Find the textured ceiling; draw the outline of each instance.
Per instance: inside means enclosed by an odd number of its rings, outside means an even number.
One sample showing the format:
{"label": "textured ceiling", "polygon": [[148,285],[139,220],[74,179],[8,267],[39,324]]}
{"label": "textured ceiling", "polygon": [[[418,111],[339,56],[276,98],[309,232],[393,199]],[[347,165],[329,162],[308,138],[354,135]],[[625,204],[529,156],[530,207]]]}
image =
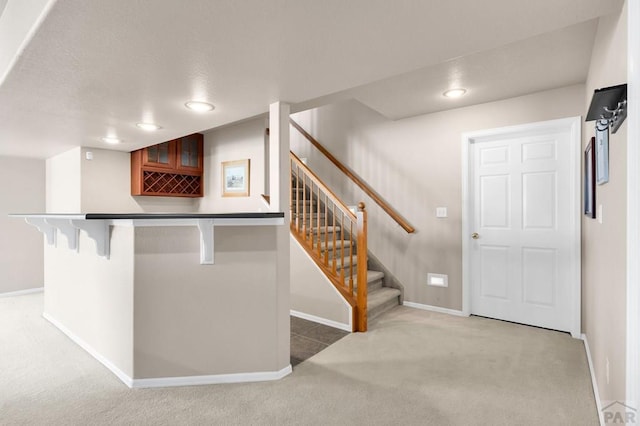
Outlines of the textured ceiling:
{"label": "textured ceiling", "polygon": [[[0,154],[45,158],[78,145],[130,150],[190,133],[206,130],[267,112],[269,103],[280,100],[292,103],[295,109],[350,94],[392,118],[459,106],[438,98],[455,74],[465,86],[469,81],[470,95],[499,91],[500,98],[584,80],[597,17],[620,10],[621,0],[540,0],[533,2],[459,0],[446,2],[369,0],[242,0],[136,1],[124,0],[57,0],[0,87]],[[189,99],[207,99],[216,105],[215,112],[195,115],[182,106]],[[155,121],[164,128],[156,133],[144,133],[134,126],[139,121]],[[112,133],[126,141],[118,146],[105,146],[100,139]],[[465,102],[482,102],[469,96]]]}
{"label": "textured ceiling", "polygon": [[[347,93],[390,119],[397,119],[459,107],[498,100],[549,89],[585,82],[590,61],[592,48],[597,28],[597,19],[493,49],[458,58],[351,90]],[[463,98],[453,99],[441,96],[446,88],[464,87],[467,91]]]}

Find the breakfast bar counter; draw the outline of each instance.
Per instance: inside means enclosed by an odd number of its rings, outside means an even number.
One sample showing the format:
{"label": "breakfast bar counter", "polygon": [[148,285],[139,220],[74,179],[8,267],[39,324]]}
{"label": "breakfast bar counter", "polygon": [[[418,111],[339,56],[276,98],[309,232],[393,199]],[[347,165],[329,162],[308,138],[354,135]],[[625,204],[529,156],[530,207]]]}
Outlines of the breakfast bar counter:
{"label": "breakfast bar counter", "polygon": [[288,235],[283,212],[264,213],[159,214],[139,213],[33,214],[17,215],[36,227],[45,235],[45,268],[44,317],[106,366],[130,387],[151,387],[280,379],[291,371],[289,360],[289,294]]}

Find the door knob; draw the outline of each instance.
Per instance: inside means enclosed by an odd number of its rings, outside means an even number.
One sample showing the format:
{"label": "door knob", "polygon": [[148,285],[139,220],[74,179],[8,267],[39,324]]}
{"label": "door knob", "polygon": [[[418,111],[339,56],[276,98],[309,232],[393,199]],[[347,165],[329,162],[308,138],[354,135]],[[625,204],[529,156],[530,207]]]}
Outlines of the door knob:
{"label": "door knob", "polygon": [[474,233],[471,235],[472,239],[477,239],[475,240],[479,239],[479,235],[478,233]]}

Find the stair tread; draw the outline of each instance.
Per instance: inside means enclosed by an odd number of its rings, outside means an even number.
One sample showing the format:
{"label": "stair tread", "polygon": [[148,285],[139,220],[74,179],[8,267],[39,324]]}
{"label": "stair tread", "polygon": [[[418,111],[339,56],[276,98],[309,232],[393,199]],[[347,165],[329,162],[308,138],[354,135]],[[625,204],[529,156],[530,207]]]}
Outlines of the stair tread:
{"label": "stair tread", "polygon": [[[333,250],[336,248],[340,249],[341,248],[347,248],[351,247],[352,244],[350,240],[344,240],[336,239],[335,243],[335,247],[334,248],[333,241],[331,240],[327,242],[321,241],[320,247],[322,251],[326,250],[328,245],[328,250]],[[316,250],[318,246],[316,242],[316,244],[313,245]],[[355,257],[355,252],[354,255]]]}
{"label": "stair tread", "polygon": [[401,295],[400,290],[394,288],[386,287],[381,288],[368,293],[367,304],[367,309],[372,309],[385,303],[388,301]]}
{"label": "stair tread", "polygon": [[[367,283],[369,284],[382,279],[384,278],[384,273],[379,271],[367,270]],[[357,273],[353,275],[354,282],[356,281]]]}
{"label": "stair tread", "polygon": [[367,283],[370,283],[378,280],[384,278],[384,273],[379,271],[368,270],[367,273]]}
{"label": "stair tread", "polygon": [[[346,275],[350,272],[349,269],[352,264],[354,272],[356,267],[357,261],[357,256],[353,256],[353,263],[352,263],[350,258],[348,257],[337,257],[336,260],[337,269],[345,269],[345,275]],[[331,266],[333,265],[333,261],[331,258],[329,261],[329,265]]]}
{"label": "stair tread", "polygon": [[[383,283],[384,273],[379,271],[367,270],[367,286],[368,292],[373,292],[382,287]],[[357,292],[357,272],[352,277],[354,284],[354,296]]]}
{"label": "stair tread", "polygon": [[337,233],[341,230],[340,226],[332,227],[334,226],[330,226],[324,227],[326,226],[320,226],[319,231],[317,226],[316,226],[309,229],[308,228],[308,232],[312,232],[314,234],[324,234],[325,232],[330,233],[334,232],[334,229]]}

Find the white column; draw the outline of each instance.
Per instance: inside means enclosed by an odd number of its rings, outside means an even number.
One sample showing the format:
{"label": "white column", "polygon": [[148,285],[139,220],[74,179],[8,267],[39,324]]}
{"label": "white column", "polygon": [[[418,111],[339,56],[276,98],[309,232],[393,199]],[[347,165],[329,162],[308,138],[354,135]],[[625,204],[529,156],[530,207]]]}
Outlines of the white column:
{"label": "white column", "polygon": [[283,211],[285,215],[284,226],[277,226],[277,286],[276,295],[278,332],[276,341],[277,365],[278,370],[290,365],[290,320],[289,316],[290,308],[290,238],[289,231],[290,211],[289,207],[290,175],[289,152],[290,148],[289,131],[289,123],[290,105],[279,102],[270,105],[270,117],[269,127],[270,131],[269,148],[270,188],[270,211]]}
{"label": "white column", "polygon": [[269,126],[269,184],[270,206],[271,211],[285,211],[285,223],[289,220],[289,171],[289,152],[290,148],[289,123],[290,105],[283,103],[277,102],[270,105]]}

